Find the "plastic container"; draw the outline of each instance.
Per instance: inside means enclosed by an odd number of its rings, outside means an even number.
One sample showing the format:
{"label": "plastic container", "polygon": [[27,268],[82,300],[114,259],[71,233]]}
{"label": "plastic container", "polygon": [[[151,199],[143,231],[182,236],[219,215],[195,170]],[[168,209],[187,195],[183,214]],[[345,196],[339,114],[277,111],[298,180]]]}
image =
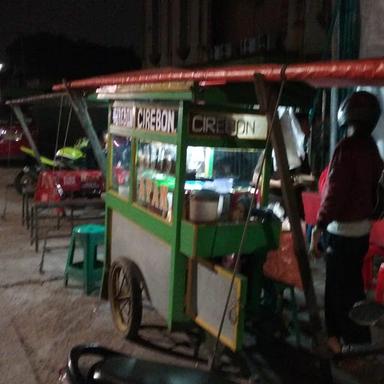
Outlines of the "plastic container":
{"label": "plastic container", "polygon": [[230,208],[231,202],[231,194],[229,193],[224,193],[226,194],[221,193],[220,196],[218,206],[218,213],[220,220],[225,221],[229,219]]}
{"label": "plastic container", "polygon": [[315,192],[314,192],[304,191],[306,192],[302,192],[302,200],[304,211],[304,215],[306,224],[311,225],[315,225],[317,220],[317,215],[320,207],[321,201],[321,197],[319,193]]}
{"label": "plastic container", "polygon": [[232,178],[215,178],[213,182],[213,189],[217,192],[221,194],[226,194],[230,193],[233,187],[233,183],[234,179]]}
{"label": "plastic container", "polygon": [[128,197],[129,193],[129,186],[123,185],[119,185],[118,188],[118,193],[119,195],[124,197]]}
{"label": "plastic container", "polygon": [[208,190],[204,190],[197,191],[193,191],[190,196],[189,201],[189,220],[193,222],[199,223],[203,223],[214,222],[218,220],[218,206],[220,194],[214,191]]}

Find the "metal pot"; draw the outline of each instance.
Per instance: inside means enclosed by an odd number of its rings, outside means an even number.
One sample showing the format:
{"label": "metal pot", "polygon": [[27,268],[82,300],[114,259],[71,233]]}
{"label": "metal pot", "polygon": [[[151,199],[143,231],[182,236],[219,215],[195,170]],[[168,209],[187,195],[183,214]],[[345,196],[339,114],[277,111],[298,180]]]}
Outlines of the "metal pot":
{"label": "metal pot", "polygon": [[218,218],[218,206],[220,194],[210,190],[202,190],[198,191],[193,191],[191,194],[189,204],[189,217],[190,221],[200,223],[215,222]]}

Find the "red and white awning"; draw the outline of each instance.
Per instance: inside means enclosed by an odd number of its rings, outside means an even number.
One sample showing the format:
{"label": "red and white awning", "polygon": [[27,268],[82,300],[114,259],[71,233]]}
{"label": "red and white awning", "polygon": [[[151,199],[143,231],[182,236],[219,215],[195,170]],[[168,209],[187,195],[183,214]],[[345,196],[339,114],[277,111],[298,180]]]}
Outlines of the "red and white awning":
{"label": "red and white awning", "polygon": [[[196,82],[203,86],[239,82],[252,82],[256,73],[264,75],[267,81],[278,82],[284,78],[289,81],[301,81],[316,87],[351,87],[361,85],[384,86],[384,57],[375,59],[313,62],[309,63],[291,64],[286,66],[279,64],[243,65],[192,69],[167,68],[132,71],[71,81],[65,84],[70,89],[95,89],[101,87],[115,85],[128,85],[151,84],[173,82]],[[63,91],[66,87],[62,84],[58,84],[53,87],[53,91]]]}

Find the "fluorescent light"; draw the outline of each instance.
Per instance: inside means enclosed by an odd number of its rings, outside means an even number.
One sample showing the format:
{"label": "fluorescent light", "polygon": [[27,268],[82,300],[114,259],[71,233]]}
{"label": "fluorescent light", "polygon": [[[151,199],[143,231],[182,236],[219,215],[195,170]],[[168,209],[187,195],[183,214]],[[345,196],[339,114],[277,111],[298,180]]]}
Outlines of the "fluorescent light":
{"label": "fluorescent light", "polygon": [[5,67],[4,63],[0,63],[0,70],[1,72],[4,68]]}

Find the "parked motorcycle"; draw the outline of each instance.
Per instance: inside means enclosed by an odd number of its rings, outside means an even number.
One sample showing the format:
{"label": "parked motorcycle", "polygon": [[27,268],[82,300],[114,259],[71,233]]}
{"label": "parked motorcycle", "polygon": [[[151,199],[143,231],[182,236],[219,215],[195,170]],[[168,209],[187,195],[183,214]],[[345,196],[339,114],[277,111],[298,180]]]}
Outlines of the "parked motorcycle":
{"label": "parked motorcycle", "polygon": [[[230,384],[232,382],[213,372],[209,372],[197,369],[178,366],[139,359],[95,344],[81,345],[75,347],[70,351],[67,366],[63,371],[60,378],[60,383],[65,384],[142,384],[154,383],[171,384],[177,383],[192,384]],[[80,363],[80,359],[84,362],[84,357],[93,357],[93,362],[87,367]],[[95,357],[100,359],[95,363]]]}
{"label": "parked motorcycle", "polygon": [[73,147],[63,147],[56,152],[54,160],[40,155],[41,166],[37,161],[34,151],[30,148],[23,146],[19,149],[29,158],[29,164],[24,166],[22,170],[17,174],[14,180],[14,185],[19,194],[24,190],[34,191],[38,178],[38,176],[43,167],[49,169],[69,170],[84,169],[91,169],[95,162],[89,160],[89,149],[88,151],[89,141],[83,138],[78,140]]}
{"label": "parked motorcycle", "polygon": [[[19,171],[14,180],[14,186],[18,193],[22,194],[23,190],[31,191],[31,192],[35,190],[36,185],[39,173],[42,169],[42,167],[37,161],[33,150],[25,146],[21,146],[20,149],[21,152],[28,156],[28,164],[24,166],[20,172]],[[53,168],[55,164],[54,161],[41,155],[40,159],[44,167]]]}

